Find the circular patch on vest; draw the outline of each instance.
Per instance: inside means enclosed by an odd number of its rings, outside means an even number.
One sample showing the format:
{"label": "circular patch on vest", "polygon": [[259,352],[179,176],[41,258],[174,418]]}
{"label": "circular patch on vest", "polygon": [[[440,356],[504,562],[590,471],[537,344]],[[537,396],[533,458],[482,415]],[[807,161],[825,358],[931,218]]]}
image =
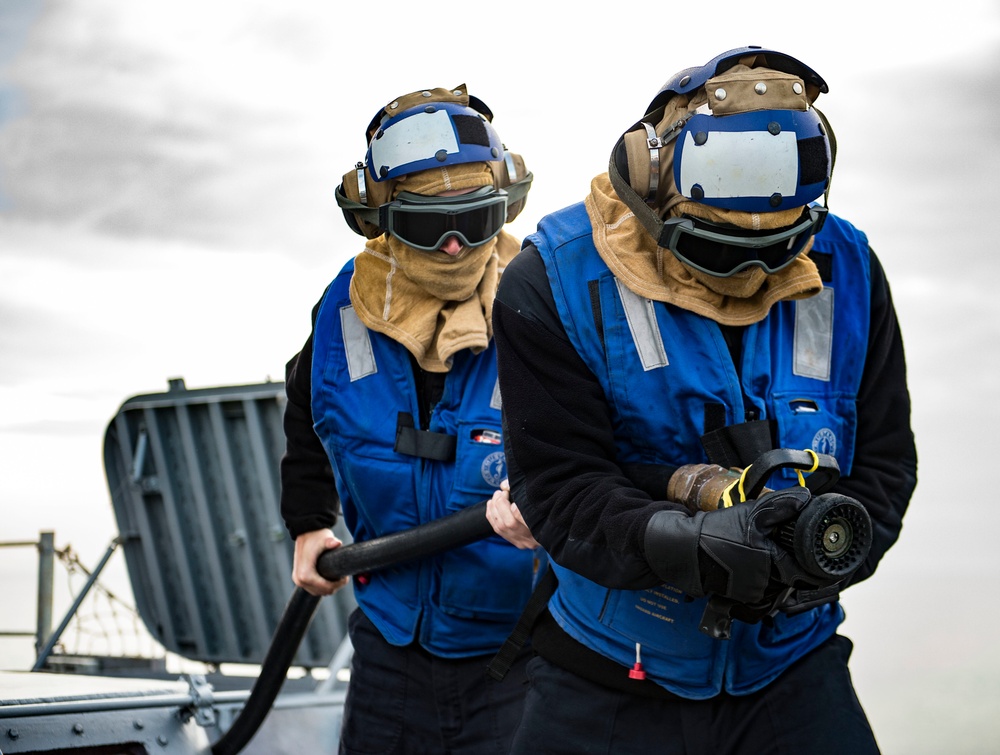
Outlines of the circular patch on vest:
{"label": "circular patch on vest", "polygon": [[811,447],[815,452],[830,455],[836,455],[837,445],[837,439],[835,434],[830,428],[824,427],[819,430],[813,437]]}
{"label": "circular patch on vest", "polygon": [[481,465],[481,474],[485,482],[492,487],[498,488],[502,480],[506,478],[506,468],[504,452],[499,451],[488,454]]}

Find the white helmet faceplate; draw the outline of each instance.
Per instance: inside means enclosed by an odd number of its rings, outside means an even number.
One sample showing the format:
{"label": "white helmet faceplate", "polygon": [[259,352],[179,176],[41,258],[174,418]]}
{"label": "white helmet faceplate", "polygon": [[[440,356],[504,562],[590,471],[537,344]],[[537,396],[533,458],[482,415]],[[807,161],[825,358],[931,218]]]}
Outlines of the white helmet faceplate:
{"label": "white helmet faceplate", "polygon": [[436,103],[412,108],[388,119],[379,127],[369,146],[366,161],[371,176],[378,182],[421,170],[463,163],[497,161],[503,159],[503,145],[497,132],[486,118],[472,108],[455,103]]}

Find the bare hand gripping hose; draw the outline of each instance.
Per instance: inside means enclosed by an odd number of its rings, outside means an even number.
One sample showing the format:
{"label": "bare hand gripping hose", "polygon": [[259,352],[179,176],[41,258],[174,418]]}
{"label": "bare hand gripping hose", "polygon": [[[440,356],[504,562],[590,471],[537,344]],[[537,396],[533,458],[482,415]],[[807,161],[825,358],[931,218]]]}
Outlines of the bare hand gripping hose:
{"label": "bare hand gripping hose", "polygon": [[[494,534],[486,516],[486,500],[477,504],[411,529],[325,551],[317,560],[317,572],[327,580],[334,581],[344,576],[352,576],[464,546]],[[242,710],[226,733],[211,748],[212,755],[234,755],[240,752],[254,736],[271,708],[320,600],[301,588],[296,588],[285,608],[261,667],[261,672]]]}

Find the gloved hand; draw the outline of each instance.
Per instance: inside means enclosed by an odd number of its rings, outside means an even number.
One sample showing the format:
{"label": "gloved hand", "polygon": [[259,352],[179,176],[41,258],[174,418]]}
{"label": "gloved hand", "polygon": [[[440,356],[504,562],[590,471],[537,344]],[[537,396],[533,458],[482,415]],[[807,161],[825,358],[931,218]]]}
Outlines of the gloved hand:
{"label": "gloved hand", "polygon": [[772,585],[776,590],[775,594],[766,596],[763,602],[753,605],[738,603],[731,606],[729,610],[730,617],[749,624],[756,623],[779,612],[792,616],[802,613],[822,605],[838,600],[842,582],[837,582],[817,589],[791,589],[772,580]]}
{"label": "gloved hand", "polygon": [[798,573],[793,557],[770,539],[771,533],[780,525],[795,518],[810,500],[811,492],[801,486],[768,493],[756,500],[739,503],[727,508],[709,512],[700,511],[692,515],[670,511],[657,512],[651,519],[644,534],[645,557],[656,575],[694,597],[714,594],[740,603],[758,604],[775,588],[773,579],[787,572],[790,579]]}
{"label": "gloved hand", "polygon": [[838,600],[842,582],[837,583],[816,589],[803,589],[789,590],[775,607],[782,612],[792,616],[802,613],[818,606]]}

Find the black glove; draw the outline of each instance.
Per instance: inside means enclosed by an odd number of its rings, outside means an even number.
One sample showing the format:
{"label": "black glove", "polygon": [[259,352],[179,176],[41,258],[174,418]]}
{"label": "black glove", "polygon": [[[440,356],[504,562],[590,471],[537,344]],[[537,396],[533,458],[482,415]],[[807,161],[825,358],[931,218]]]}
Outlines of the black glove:
{"label": "black glove", "polygon": [[839,599],[839,595],[842,583],[839,582],[817,589],[805,589],[789,590],[775,608],[788,615],[793,616],[824,604],[833,602]]}
{"label": "black glove", "polygon": [[775,588],[774,577],[781,579],[785,571],[792,580],[798,573],[793,557],[770,539],[771,533],[783,523],[795,519],[811,498],[811,492],[801,486],[767,493],[760,498],[710,512],[699,511],[693,515],[669,511],[658,512],[649,520],[644,537],[645,557],[656,575],[694,597],[714,594],[740,603],[758,604]]}

